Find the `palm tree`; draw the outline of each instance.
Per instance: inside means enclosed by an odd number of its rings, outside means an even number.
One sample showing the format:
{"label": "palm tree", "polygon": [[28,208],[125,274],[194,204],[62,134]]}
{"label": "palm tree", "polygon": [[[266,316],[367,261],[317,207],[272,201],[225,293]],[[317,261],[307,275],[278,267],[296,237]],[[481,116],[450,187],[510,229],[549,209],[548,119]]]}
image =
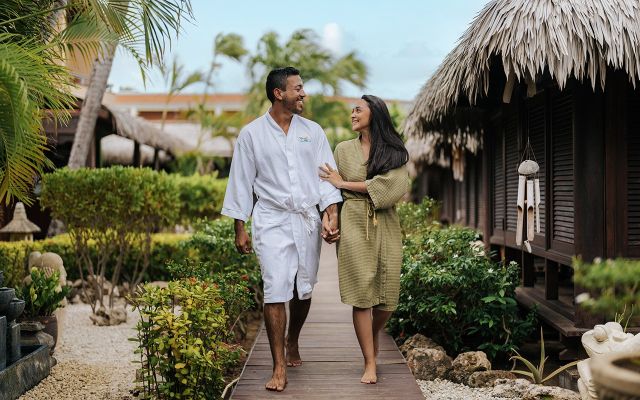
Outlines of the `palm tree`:
{"label": "palm tree", "polygon": [[31,204],[30,191],[34,180],[48,164],[45,154],[46,138],[43,134],[42,118],[47,116],[67,121],[74,99],[70,92],[73,80],[64,62],[70,52],[76,51],[84,58],[104,57],[113,46],[120,45],[137,58],[143,72],[155,56],[161,56],[173,33],[178,32],[182,19],[192,17],[189,0],[4,0],[0,12],[0,198],[8,203],[14,198]]}
{"label": "palm tree", "polygon": [[305,82],[315,81],[320,83],[324,95],[340,95],[342,82],[348,82],[359,88],[364,88],[367,75],[366,65],[360,60],[354,52],[338,58],[320,45],[317,35],[313,31],[304,29],[294,32],[285,44],[280,44],[278,35],[274,32],[267,32],[259,41],[257,51],[249,57],[247,65],[252,84],[248,93],[249,97],[248,114],[255,117],[266,109],[268,102],[264,88],[264,83],[270,70],[278,67],[293,66],[299,69]]}

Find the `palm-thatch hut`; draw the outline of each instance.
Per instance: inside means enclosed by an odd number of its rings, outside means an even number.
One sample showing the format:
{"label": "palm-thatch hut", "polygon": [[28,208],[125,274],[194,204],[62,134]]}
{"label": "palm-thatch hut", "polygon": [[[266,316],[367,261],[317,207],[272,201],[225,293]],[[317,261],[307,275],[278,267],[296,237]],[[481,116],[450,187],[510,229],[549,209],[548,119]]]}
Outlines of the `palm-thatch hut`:
{"label": "palm-thatch hut", "polygon": [[[572,285],[571,259],[575,254],[589,260],[595,257],[640,257],[640,92],[636,86],[640,75],[640,3],[636,0],[492,0],[480,11],[454,49],[422,88],[406,120],[405,133],[414,141],[422,140],[423,147],[415,151],[414,166],[420,182],[438,185],[444,218],[482,231],[484,242],[508,260],[517,260],[522,267],[522,285],[517,292],[518,300],[527,307],[537,304],[540,316],[567,338],[575,338],[596,321],[574,305],[574,296],[582,291]],[[541,229],[533,241],[531,254],[515,244],[518,165],[528,140],[540,165],[541,197]],[[438,170],[432,163],[441,160],[450,167]]]}

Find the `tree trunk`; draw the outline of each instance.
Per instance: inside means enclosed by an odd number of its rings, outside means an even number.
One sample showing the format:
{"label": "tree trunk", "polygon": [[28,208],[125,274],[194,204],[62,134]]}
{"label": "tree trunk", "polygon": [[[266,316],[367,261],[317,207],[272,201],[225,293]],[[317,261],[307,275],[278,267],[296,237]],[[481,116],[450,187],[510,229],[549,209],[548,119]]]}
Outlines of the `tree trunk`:
{"label": "tree trunk", "polygon": [[71,152],[68,164],[69,168],[74,169],[85,167],[90,150],[90,146],[95,133],[95,128],[103,97],[106,90],[109,77],[113,62],[116,46],[110,45],[99,58],[95,61],[92,73],[85,97],[83,102]]}

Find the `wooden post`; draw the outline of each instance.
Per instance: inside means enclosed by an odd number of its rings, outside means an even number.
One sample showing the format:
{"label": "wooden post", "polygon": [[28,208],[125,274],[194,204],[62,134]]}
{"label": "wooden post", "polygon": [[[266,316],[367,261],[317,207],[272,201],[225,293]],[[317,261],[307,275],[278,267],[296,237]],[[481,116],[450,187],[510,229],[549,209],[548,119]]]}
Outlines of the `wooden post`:
{"label": "wooden post", "polygon": [[559,280],[558,282],[559,264],[555,262],[548,259],[545,259],[545,299],[550,300],[557,300],[558,296]]}
{"label": "wooden post", "polygon": [[[584,84],[576,85],[574,93],[573,142],[574,166],[574,250],[576,255],[582,257],[585,261],[590,262],[596,257],[602,257],[605,253],[605,172],[605,135],[604,117],[605,103],[603,93],[598,88],[594,94],[590,86]],[[582,307],[575,305],[575,327],[586,328],[592,328],[595,324],[600,322],[600,318],[588,313]],[[574,285],[574,297],[585,291],[582,287]],[[615,118],[615,115],[608,114],[606,118]],[[613,203],[608,207],[616,207]]]}
{"label": "wooden post", "polygon": [[134,141],[134,145],[133,158],[132,165],[135,167],[140,167],[141,163],[141,159],[140,144],[138,141]]}
{"label": "wooden post", "polygon": [[534,258],[533,254],[531,254],[525,251],[521,251],[521,261],[522,281],[522,285],[526,287],[533,287],[535,282],[535,275]]}
{"label": "wooden post", "polygon": [[158,171],[160,168],[159,149],[157,148],[154,149],[154,153],[153,160],[154,170]]}

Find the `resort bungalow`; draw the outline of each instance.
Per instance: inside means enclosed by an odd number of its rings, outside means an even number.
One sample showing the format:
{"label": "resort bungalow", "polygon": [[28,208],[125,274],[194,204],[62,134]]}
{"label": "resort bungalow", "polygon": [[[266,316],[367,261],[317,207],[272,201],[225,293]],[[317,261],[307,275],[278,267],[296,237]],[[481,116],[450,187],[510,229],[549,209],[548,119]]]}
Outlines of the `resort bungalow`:
{"label": "resort bungalow", "polygon": [[[433,196],[442,201],[442,219],[476,228],[481,233],[486,246],[508,261],[515,260],[522,266],[522,281],[517,293],[518,301],[526,307],[537,306],[540,318],[556,329],[565,341],[575,340],[599,319],[575,306],[574,297],[582,291],[572,284],[572,257],[579,256],[589,261],[595,257],[640,257],[640,87],[640,3],[636,0],[493,0],[482,9],[451,52],[421,90],[406,121],[405,130],[420,194]],[[518,180],[518,167],[529,144],[540,167],[540,231],[536,233],[529,252],[516,244]]]}

